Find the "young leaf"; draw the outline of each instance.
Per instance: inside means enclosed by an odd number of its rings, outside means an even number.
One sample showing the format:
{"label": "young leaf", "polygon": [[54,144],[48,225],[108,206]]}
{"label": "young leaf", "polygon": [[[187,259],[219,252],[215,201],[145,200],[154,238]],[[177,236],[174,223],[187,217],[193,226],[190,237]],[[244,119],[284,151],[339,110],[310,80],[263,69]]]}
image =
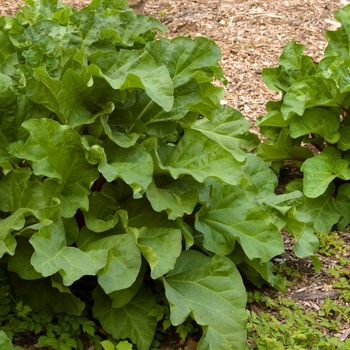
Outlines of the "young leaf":
{"label": "young leaf", "polygon": [[262,76],[265,83],[269,88],[275,91],[286,93],[289,89],[295,80],[304,76],[313,75],[316,71],[316,66],[310,57],[303,54],[306,46],[298,44],[293,39],[283,48],[283,52],[278,61],[279,65],[277,68],[265,68],[262,72]]}
{"label": "young leaf", "polygon": [[348,163],[345,159],[341,159],[341,155],[339,151],[335,149],[333,149],[329,148],[329,152],[325,150],[321,153],[305,161],[301,168],[304,174],[304,194],[308,197],[315,198],[323,194],[327,189],[330,183],[337,177],[346,180],[350,180],[350,171]]}
{"label": "young leaf", "polygon": [[157,152],[159,159],[159,164],[160,168],[168,171],[174,179],[178,179],[179,177],[187,174],[192,176],[196,180],[202,183],[207,178],[212,177],[230,184],[237,184],[243,176],[241,166],[229,152],[225,150],[219,145],[201,133],[195,130],[186,129],[178,144],[159,144],[157,148]]}

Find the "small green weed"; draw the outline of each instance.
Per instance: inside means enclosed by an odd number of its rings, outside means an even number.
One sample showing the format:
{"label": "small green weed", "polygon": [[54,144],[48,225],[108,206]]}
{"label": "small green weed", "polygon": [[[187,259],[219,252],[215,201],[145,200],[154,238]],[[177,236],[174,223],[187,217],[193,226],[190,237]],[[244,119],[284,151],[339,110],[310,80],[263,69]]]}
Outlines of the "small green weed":
{"label": "small green weed", "polygon": [[339,236],[338,232],[331,232],[331,233],[327,235],[323,234],[318,234],[318,236],[320,244],[318,253],[325,256],[331,256],[344,254],[346,251],[343,247],[345,243],[343,239]]}

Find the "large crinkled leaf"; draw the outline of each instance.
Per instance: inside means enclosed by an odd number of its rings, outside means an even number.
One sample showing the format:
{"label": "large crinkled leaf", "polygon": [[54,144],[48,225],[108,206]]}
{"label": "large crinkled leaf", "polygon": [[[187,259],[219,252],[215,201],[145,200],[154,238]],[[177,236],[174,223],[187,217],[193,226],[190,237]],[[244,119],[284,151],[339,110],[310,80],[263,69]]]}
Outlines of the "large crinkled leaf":
{"label": "large crinkled leaf", "polygon": [[164,32],[166,31],[166,27],[162,25],[159,21],[154,18],[145,16],[136,16],[132,11],[118,11],[118,12],[109,17],[103,16],[102,19],[102,26],[100,33],[100,39],[107,38],[114,46],[131,46],[137,43],[145,44],[147,40],[151,40],[154,38],[154,34],[153,30]]}
{"label": "large crinkled leaf", "polygon": [[132,11],[126,11],[127,2],[122,0],[105,1],[95,0],[88,6],[84,8],[79,12],[74,15],[71,19],[72,23],[80,32],[78,36],[84,38],[83,46],[90,46],[99,39],[107,39],[115,46],[119,46],[123,47],[132,46],[136,43],[145,43],[146,41],[155,39],[153,30],[157,30],[163,32],[167,29],[159,21],[153,18],[144,16],[136,16]]}
{"label": "large crinkled leaf", "polygon": [[297,138],[301,136],[312,134],[316,134],[323,137],[328,142],[333,144],[339,141],[340,135],[339,131],[340,123],[339,116],[332,111],[322,108],[312,108],[314,109],[306,110],[302,117],[294,118],[290,125],[290,136],[293,138]]}
{"label": "large crinkled leaf", "polygon": [[175,219],[192,213],[198,201],[199,193],[200,190],[203,186],[197,182],[190,176],[185,176],[175,181],[167,178],[161,179],[164,181],[157,181],[157,183],[152,182],[147,190],[146,195],[151,204],[153,209],[158,212],[166,211],[170,220],[175,220]]}
{"label": "large crinkled leaf", "polygon": [[236,160],[241,162],[245,159],[247,154],[243,151],[250,151],[258,145],[259,141],[257,136],[248,132],[250,125],[240,112],[231,108],[224,108],[216,113],[215,118],[211,121],[205,118],[198,120],[189,127],[192,129],[201,132],[208,138],[214,141],[224,149],[232,154]]}
{"label": "large crinkled leaf", "polygon": [[117,224],[119,219],[117,211],[119,207],[115,201],[111,198],[107,196],[100,192],[94,192],[89,198],[89,210],[84,213],[85,223],[87,228],[95,232],[101,232],[106,231],[112,228]]}
{"label": "large crinkled leaf", "polygon": [[350,171],[348,161],[341,158],[341,153],[335,148],[328,147],[321,153],[305,161],[301,168],[304,174],[304,194],[308,197],[315,198],[323,194],[327,189],[330,183],[337,177],[346,180],[350,180]]}
{"label": "large crinkled leaf", "polygon": [[192,102],[190,105],[190,111],[195,112],[204,117],[211,119],[211,120],[215,118],[216,110],[220,107],[220,102],[225,96],[225,90],[221,87],[213,85],[212,82],[203,81],[203,83],[199,83],[198,85],[200,93],[201,99],[200,101],[196,103]]}
{"label": "large crinkled leaf", "polygon": [[307,76],[298,79],[294,82],[284,97],[281,111],[285,120],[287,120],[295,114],[302,116],[306,109],[318,106],[332,106],[337,107],[341,105],[346,95],[345,93],[340,93],[339,89],[334,81],[330,79],[325,79],[312,76]]}
{"label": "large crinkled leaf", "polygon": [[195,130],[186,129],[178,144],[167,143],[169,144],[159,144],[157,150],[160,168],[169,171],[173,178],[176,179],[184,175],[190,175],[199,182],[203,182],[210,177],[218,179],[229,184],[237,184],[242,179],[243,175],[240,163],[234,158],[230,152],[225,150],[221,145],[207,137],[202,133]]}
{"label": "large crinkled leaf", "polygon": [[116,127],[108,123],[109,115],[105,115],[101,116],[101,123],[103,126],[105,132],[110,139],[119,146],[121,147],[128,148],[134,145],[137,141],[141,135],[137,133],[125,133],[118,131]]}
{"label": "large crinkled leaf", "polygon": [[127,202],[124,207],[127,211],[129,216],[128,225],[128,231],[133,233],[140,250],[147,261],[151,269],[151,276],[155,279],[163,275],[173,268],[176,260],[180,254],[182,246],[182,235],[191,235],[187,232],[184,232],[187,228],[183,222],[169,220],[165,213],[158,213],[154,211],[146,199],[142,198],[135,202],[131,201]]}
{"label": "large crinkled leaf", "polygon": [[[203,37],[196,37],[195,40],[185,37],[177,37],[170,41],[164,38],[160,40],[148,43],[145,48],[151,54],[158,65],[165,65],[168,69],[175,88],[182,85],[186,84],[194,77],[203,81],[211,81],[213,77],[222,78],[223,74],[222,69],[218,63],[221,58],[221,49],[212,41]],[[199,72],[203,73],[200,76],[195,74]]]}
{"label": "large crinkled leaf", "polygon": [[99,176],[97,169],[87,162],[81,143],[80,135],[73,129],[67,126],[63,126],[55,121],[48,119],[43,119],[37,120],[33,119],[25,122],[21,125],[29,132],[29,136],[24,143],[19,142],[12,145],[11,150],[17,157],[30,161],[33,165],[33,171],[35,175],[49,177],[44,183],[44,192],[47,197],[57,197],[62,202],[61,211],[63,217],[72,217],[76,212],[78,208],[88,209],[88,199],[87,197],[90,193],[90,188],[93,183]]}
{"label": "large crinkled leaf", "polygon": [[274,173],[264,161],[260,158],[249,154],[246,159],[245,163],[242,167],[244,172],[245,178],[242,183],[244,186],[244,191],[247,196],[248,197],[253,200],[258,196],[263,199],[272,194],[274,194],[274,191],[278,184],[278,179]]}
{"label": "large crinkled leaf", "polygon": [[338,210],[336,200],[330,195],[326,193],[316,198],[307,198],[304,205],[301,209],[312,217],[315,232],[320,233],[327,234],[331,231],[333,226],[339,221],[341,214]]}
{"label": "large crinkled leaf", "polygon": [[56,313],[65,313],[71,315],[81,315],[86,305],[66,287],[55,282],[53,278],[45,278],[28,281],[21,279],[14,273],[11,280],[16,289],[16,296],[21,299],[25,305],[29,305],[33,310],[39,312],[46,311]]}
{"label": "large crinkled leaf", "polygon": [[168,111],[172,108],[174,100],[173,94],[174,90],[173,83],[165,66],[157,65],[152,56],[147,52],[143,50],[138,51],[134,50],[121,50],[118,52],[108,52],[98,53],[90,57],[90,65],[85,70],[85,74],[105,79],[114,90],[122,90],[136,88],[143,89],[151,99],[165,110]]}
{"label": "large crinkled leaf", "polygon": [[266,85],[271,89],[278,92],[287,92],[294,81],[302,76],[313,75],[316,71],[316,66],[310,57],[303,54],[305,47],[304,45],[298,44],[293,39],[283,48],[283,52],[278,61],[279,65],[277,68],[267,68],[263,69],[262,74],[263,79]]}
{"label": "large crinkled leaf", "polygon": [[284,251],[283,242],[278,228],[275,224],[275,217],[260,207],[257,202],[246,196],[243,190],[237,187],[222,184],[215,182],[212,188],[212,201],[208,207],[202,207],[196,215],[196,221],[195,226],[197,230],[204,234],[204,247],[209,250],[217,254],[224,255],[230,254],[234,248],[236,241],[241,245],[245,253],[250,260],[258,258],[265,262]]}
{"label": "large crinkled leaf", "polygon": [[321,60],[319,66],[319,72],[316,76],[323,77],[328,79],[332,79],[338,84],[340,93],[349,92],[350,90],[350,78],[349,74],[348,69],[350,62],[350,57],[344,57],[340,58],[337,56],[329,56],[331,57],[326,57]]}
{"label": "large crinkled leaf", "polygon": [[140,197],[146,190],[152,181],[153,173],[153,160],[151,156],[142,145],[136,144],[133,146],[126,149],[118,146],[108,139],[104,143],[105,156],[101,161],[98,167],[99,170],[109,183],[116,179],[120,178],[128,184],[130,185],[133,190],[135,197]]}
{"label": "large crinkled leaf", "polygon": [[[43,225],[49,225],[57,215],[57,213],[60,209],[60,204],[58,200],[43,195],[43,187],[41,182],[33,176],[30,168],[22,168],[12,171],[0,180],[0,195],[1,199],[0,206],[0,210],[11,214],[0,221],[0,256],[6,253],[12,255],[15,253],[16,241],[12,235],[12,232],[16,232],[16,234],[21,234],[21,230],[25,230],[27,226],[30,229],[30,225],[37,224],[39,228]],[[26,218],[31,218],[31,221],[26,221]]]}
{"label": "large crinkled leaf", "polygon": [[112,300],[105,294],[101,288],[96,288],[93,293],[94,300],[93,313],[95,317],[99,320],[104,330],[110,334],[116,339],[129,339],[135,344],[136,344],[139,350],[149,350],[156,330],[157,321],[155,317],[149,315],[156,305],[152,292],[146,287],[140,289],[139,293],[127,304],[119,308],[112,308]]}
{"label": "large crinkled leaf", "polygon": [[37,211],[50,205],[51,198],[44,196],[42,183],[32,175],[30,168],[21,168],[12,171],[0,180],[0,195],[1,199],[0,204],[0,210],[4,212],[9,212],[14,213],[17,209],[26,208],[29,210]]}
{"label": "large crinkled leaf", "polygon": [[46,277],[59,272],[62,277],[65,286],[69,286],[80,278],[85,275],[96,275],[98,271],[104,267],[107,261],[107,250],[94,250],[85,252],[75,247],[67,247],[63,223],[54,223],[51,225],[43,227],[35,234],[31,237],[30,241],[35,251],[32,256],[31,263],[37,271]]}
{"label": "large crinkled leaf", "polygon": [[143,262],[141,268],[137,277],[135,281],[130,287],[114,291],[108,294],[108,295],[112,300],[112,307],[115,308],[119,308],[129,303],[134,296],[138,293],[144,282],[145,274],[146,273],[148,268],[148,264],[144,261]]}
{"label": "large crinkled leaf", "polygon": [[115,230],[111,230],[103,233],[103,234],[92,232],[85,227],[81,231],[80,236],[77,242],[78,247],[85,252],[104,251],[108,257],[104,265],[97,273],[99,284],[107,294],[124,289],[129,288],[135,281],[139,273],[141,266],[141,254],[133,236],[131,233],[120,233]]}
{"label": "large crinkled leaf", "polygon": [[183,323],[189,315],[203,328],[203,335],[196,349],[201,350],[226,348],[243,349],[246,341],[245,314],[244,310],[246,301],[246,294],[241,277],[235,266],[228,258],[220,256],[209,257],[197,251],[183,251],[174,268],[167,276],[163,278],[166,295],[170,305],[170,320],[174,326]]}
{"label": "large crinkled leaf", "polygon": [[156,279],[164,275],[173,268],[179,255],[180,255],[182,248],[182,236],[180,228],[172,228],[164,229],[163,227],[155,228],[142,227],[138,229],[130,229],[133,233],[140,250],[145,259],[147,260],[151,269],[151,278]]}

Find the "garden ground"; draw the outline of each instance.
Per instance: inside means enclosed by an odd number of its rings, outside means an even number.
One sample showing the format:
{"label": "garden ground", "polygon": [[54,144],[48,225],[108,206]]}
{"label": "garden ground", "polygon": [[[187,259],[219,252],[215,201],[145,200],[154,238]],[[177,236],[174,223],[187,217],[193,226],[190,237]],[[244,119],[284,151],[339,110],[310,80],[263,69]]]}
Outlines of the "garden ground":
{"label": "garden ground", "polygon": [[[262,80],[261,73],[263,68],[276,66],[283,47],[292,39],[307,46],[305,53],[311,56],[316,62],[321,59],[326,43],[323,33],[327,30],[335,30],[339,25],[333,16],[334,12],[345,5],[347,1],[333,0],[278,0],[200,0],[196,1],[184,0],[148,0],[145,9],[145,14],[157,18],[169,27],[167,36],[172,37],[183,35],[191,37],[204,36],[213,39],[222,49],[222,66],[228,81],[227,94],[223,103],[238,109],[253,124],[256,118],[265,113],[266,101],[278,98],[278,94],[268,89]],[[276,263],[291,267],[300,274],[294,278],[283,297],[295,300],[306,308],[312,310],[318,310],[320,305],[327,296],[337,299],[337,294],[333,287],[333,278],[327,271],[336,265],[340,255],[349,259],[350,234],[346,232],[338,233],[343,241],[344,251],[336,252],[330,256],[320,255],[323,266],[318,274],[314,274],[311,260],[306,259],[300,260],[293,255],[289,238],[285,237],[286,253],[275,259]],[[163,349],[194,349],[196,344],[195,339],[180,343],[177,337],[163,345]],[[0,0],[0,15],[10,15],[18,11],[19,0]],[[64,1],[78,8],[88,4],[87,0]],[[345,335],[350,326],[347,322],[341,328],[344,333],[332,334],[340,337]],[[281,295],[280,291],[264,291],[271,296]],[[258,306],[254,306],[253,311],[260,313]],[[258,133],[258,129],[252,126],[252,130]]]}

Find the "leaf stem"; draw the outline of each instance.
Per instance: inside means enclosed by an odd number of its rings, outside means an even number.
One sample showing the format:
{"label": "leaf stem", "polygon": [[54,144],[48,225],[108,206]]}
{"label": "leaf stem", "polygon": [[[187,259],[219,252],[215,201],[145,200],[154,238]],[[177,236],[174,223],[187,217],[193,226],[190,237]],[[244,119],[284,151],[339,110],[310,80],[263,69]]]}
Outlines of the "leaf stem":
{"label": "leaf stem", "polygon": [[142,117],[149,108],[154,102],[155,101],[151,100],[150,101],[142,111],[139,115],[134,121],[131,125],[129,129],[127,131],[128,133],[132,131],[132,130],[135,126],[136,121],[141,119]]}

